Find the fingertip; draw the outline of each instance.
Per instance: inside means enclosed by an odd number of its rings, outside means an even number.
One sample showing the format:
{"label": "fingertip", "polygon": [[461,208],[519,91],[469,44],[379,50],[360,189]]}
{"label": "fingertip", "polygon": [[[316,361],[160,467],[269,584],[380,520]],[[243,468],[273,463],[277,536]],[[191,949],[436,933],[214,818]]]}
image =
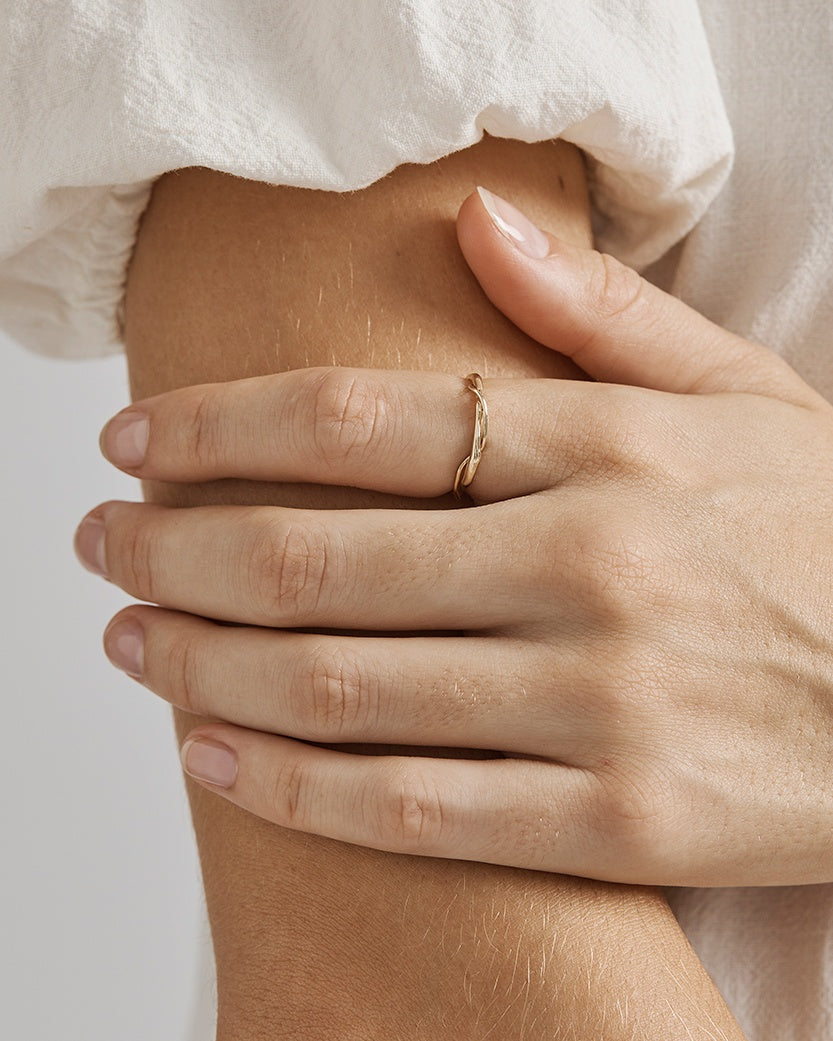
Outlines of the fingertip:
{"label": "fingertip", "polygon": [[484,248],[488,250],[491,244],[490,240],[494,235],[494,231],[479,194],[476,189],[464,200],[458,212],[456,224],[456,230],[458,243],[468,263],[472,267],[472,258],[481,253]]}
{"label": "fingertip", "polygon": [[479,282],[503,278],[507,269],[523,263],[525,259],[498,229],[484,204],[482,190],[478,187],[463,202],[458,213],[456,228],[458,244],[465,260]]}
{"label": "fingertip", "polygon": [[106,537],[106,528],[102,508],[98,507],[85,516],[76,529],[73,540],[73,547],[77,558],[84,568],[98,576],[106,579],[108,575],[105,541]]}
{"label": "fingertip", "polygon": [[180,757],[183,771],[195,781],[225,790],[230,789],[235,783],[238,773],[238,757],[235,749],[225,742],[209,735],[203,731],[193,731],[187,737],[180,750]]}
{"label": "fingertip", "polygon": [[538,227],[518,208],[490,190],[480,186],[461,205],[457,221],[457,239],[465,260],[486,292],[502,310],[502,305],[493,299],[492,293],[508,282],[525,284],[546,274],[552,262],[563,258],[569,247],[562,240]]}
{"label": "fingertip", "polygon": [[458,211],[457,218],[458,227],[465,226],[473,219],[477,219],[478,215],[484,216],[485,215],[478,189],[476,187],[463,201]]}
{"label": "fingertip", "polygon": [[144,670],[144,647],[145,637],[144,628],[138,619],[132,614],[121,612],[109,622],[103,636],[103,645],[105,653],[111,663],[132,678],[141,682]]}
{"label": "fingertip", "polygon": [[130,471],[141,467],[145,460],[149,438],[149,415],[144,411],[131,406],[121,411],[105,425],[100,434],[99,445],[102,453],[109,462],[121,469]]}
{"label": "fingertip", "polygon": [[503,236],[510,245],[526,257],[533,260],[542,260],[549,256],[551,251],[550,237],[543,231],[520,210],[507,200],[483,187],[478,187],[477,192],[481,202],[496,232]]}

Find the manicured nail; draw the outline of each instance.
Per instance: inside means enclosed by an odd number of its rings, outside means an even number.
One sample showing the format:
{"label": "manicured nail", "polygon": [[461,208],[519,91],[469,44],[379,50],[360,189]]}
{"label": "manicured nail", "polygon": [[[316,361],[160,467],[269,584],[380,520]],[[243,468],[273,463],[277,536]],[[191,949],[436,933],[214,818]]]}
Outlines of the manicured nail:
{"label": "manicured nail", "polygon": [[127,468],[136,468],[144,462],[149,437],[149,418],[145,413],[135,409],[126,409],[115,416],[107,423],[102,432],[100,442],[102,452],[106,458],[117,466]]}
{"label": "manicured nail", "polygon": [[107,578],[105,547],[105,526],[102,520],[88,516],[81,523],[75,534],[74,546],[77,557],[84,567],[93,573],[101,577]]}
{"label": "manicured nail", "polygon": [[181,759],[184,770],[191,777],[222,788],[231,788],[237,776],[238,768],[236,753],[228,746],[219,742],[204,738],[187,740],[181,749]]}
{"label": "manicured nail", "polygon": [[550,244],[546,235],[512,204],[482,187],[478,187],[477,191],[484,206],[497,229],[522,253],[533,259],[542,259],[550,255]]}
{"label": "manicured nail", "polygon": [[144,658],[144,632],[142,626],[134,619],[121,619],[109,625],[104,635],[104,644],[105,652],[112,664],[135,679],[141,680],[143,672]]}

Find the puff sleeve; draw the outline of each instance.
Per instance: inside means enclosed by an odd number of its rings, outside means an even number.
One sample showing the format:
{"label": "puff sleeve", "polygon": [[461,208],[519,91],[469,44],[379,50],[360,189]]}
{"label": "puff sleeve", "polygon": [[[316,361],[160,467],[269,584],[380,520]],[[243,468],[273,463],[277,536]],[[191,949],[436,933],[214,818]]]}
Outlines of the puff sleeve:
{"label": "puff sleeve", "polygon": [[270,183],[343,191],[365,187],[403,162],[427,163],[477,142],[483,133],[529,141],[564,137],[587,153],[597,244],[638,267],[654,261],[695,224],[724,183],[732,160],[731,136],[696,2],[575,0],[420,0],[251,0],[241,5],[219,0],[65,0],[61,4],[0,0],[0,325],[12,338],[41,353],[71,357],[107,353],[120,347],[119,309],[132,245],[154,178],[171,169],[199,165]]}

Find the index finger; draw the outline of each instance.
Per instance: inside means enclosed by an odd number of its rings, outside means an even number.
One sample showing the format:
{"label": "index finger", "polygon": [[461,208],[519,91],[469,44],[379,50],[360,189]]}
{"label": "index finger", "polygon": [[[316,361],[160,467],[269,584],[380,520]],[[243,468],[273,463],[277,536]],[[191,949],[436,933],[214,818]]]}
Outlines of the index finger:
{"label": "index finger", "polygon": [[[239,381],[183,388],[135,404],[112,419],[102,432],[102,450],[109,460],[143,479],[189,482],[233,478],[346,486],[415,497],[438,497],[452,490],[459,465],[472,452],[477,402],[463,378],[435,372],[410,372],[332,367],[304,369]],[[469,492],[479,502],[494,502],[551,488],[621,441],[623,428],[631,426],[634,406],[641,412],[644,402],[629,400],[658,392],[552,379],[485,379],[483,386],[490,416],[488,441]]]}

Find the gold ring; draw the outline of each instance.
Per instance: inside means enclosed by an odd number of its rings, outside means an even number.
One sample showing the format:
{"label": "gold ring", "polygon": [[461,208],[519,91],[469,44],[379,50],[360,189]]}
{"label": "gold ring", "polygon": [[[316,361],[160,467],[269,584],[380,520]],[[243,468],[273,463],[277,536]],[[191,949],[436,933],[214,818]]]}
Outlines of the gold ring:
{"label": "gold ring", "polygon": [[475,418],[472,448],[470,454],[462,461],[457,469],[453,487],[453,492],[458,499],[462,498],[461,489],[467,488],[472,482],[478,467],[487,440],[488,430],[488,408],[483,392],[483,384],[481,376],[476,373],[471,373],[466,378],[466,388],[472,391],[476,398]]}

